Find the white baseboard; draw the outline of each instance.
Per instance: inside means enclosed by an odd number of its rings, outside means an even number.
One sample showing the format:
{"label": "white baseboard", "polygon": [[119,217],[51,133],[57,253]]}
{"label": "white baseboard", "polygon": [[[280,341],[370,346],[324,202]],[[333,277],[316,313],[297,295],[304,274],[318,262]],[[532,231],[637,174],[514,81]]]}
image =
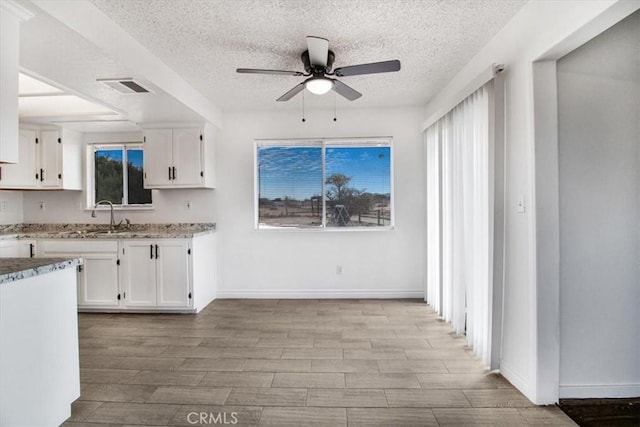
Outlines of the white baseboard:
{"label": "white baseboard", "polygon": [[535,403],[534,398],[535,397],[530,385],[526,378],[524,377],[510,366],[504,359],[500,359],[499,370],[502,376],[506,379],[515,387],[522,393],[531,401]]}
{"label": "white baseboard", "polygon": [[371,299],[419,298],[424,299],[424,291],[398,291],[394,290],[384,291],[378,291],[356,290],[350,291],[340,290],[306,291],[241,291],[234,290],[230,291],[218,291],[216,298],[221,299],[237,298],[254,299]]}
{"label": "white baseboard", "polygon": [[640,397],[640,383],[636,383],[634,384],[604,384],[582,385],[560,385],[559,390],[559,394],[560,398],[623,398]]}

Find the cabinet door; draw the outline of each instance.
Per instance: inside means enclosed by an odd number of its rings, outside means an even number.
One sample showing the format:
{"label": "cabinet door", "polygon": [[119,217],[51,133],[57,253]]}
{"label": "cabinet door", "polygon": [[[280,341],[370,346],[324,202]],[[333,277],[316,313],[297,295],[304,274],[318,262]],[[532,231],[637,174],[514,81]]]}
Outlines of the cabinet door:
{"label": "cabinet door", "polygon": [[123,302],[126,307],[148,307],[156,305],[156,275],[155,242],[147,240],[141,240],[139,241],[127,241],[123,242],[123,253],[121,261],[121,278],[120,282],[123,293]]}
{"label": "cabinet door", "polygon": [[111,307],[115,308],[119,306],[118,296],[119,292],[118,283],[118,278],[117,255],[112,253],[101,254],[99,253],[93,253],[83,255],[84,263],[79,269],[80,271],[78,283],[78,306],[105,307]]}
{"label": "cabinet door", "polygon": [[60,142],[60,135],[58,131],[40,131],[39,154],[39,165],[38,169],[40,186],[44,188],[53,188],[61,186],[62,147]]}
{"label": "cabinet door", "polygon": [[20,249],[17,240],[2,240],[0,243],[0,258],[13,258],[20,257],[20,252],[19,254]]}
{"label": "cabinet door", "polygon": [[165,187],[171,184],[173,161],[173,152],[172,129],[152,129],[145,131],[144,136],[145,139],[144,146],[143,166],[145,175],[144,182],[144,187],[148,188]]}
{"label": "cabinet door", "polygon": [[36,240],[17,240],[18,253],[18,257],[31,258],[36,257]]}
{"label": "cabinet door", "polygon": [[202,151],[201,130],[196,128],[190,128],[186,129],[173,129],[173,165],[175,168],[175,175],[171,185],[182,186],[190,186],[199,185],[203,182]]}
{"label": "cabinet door", "polygon": [[36,163],[37,143],[36,145],[37,132],[33,130],[20,129],[19,133],[18,156],[18,164],[6,164],[0,165],[1,170],[0,177],[0,188],[36,188],[39,182],[35,175],[40,173],[36,169]]}
{"label": "cabinet door", "polygon": [[31,240],[5,240],[0,242],[0,258],[30,258],[35,257],[36,253],[35,245],[35,241]]}
{"label": "cabinet door", "polygon": [[157,305],[163,307],[187,307],[191,304],[189,296],[191,279],[190,274],[191,269],[190,264],[189,245],[187,240],[176,239],[158,240],[158,254],[156,270],[157,274],[156,284],[157,286]]}

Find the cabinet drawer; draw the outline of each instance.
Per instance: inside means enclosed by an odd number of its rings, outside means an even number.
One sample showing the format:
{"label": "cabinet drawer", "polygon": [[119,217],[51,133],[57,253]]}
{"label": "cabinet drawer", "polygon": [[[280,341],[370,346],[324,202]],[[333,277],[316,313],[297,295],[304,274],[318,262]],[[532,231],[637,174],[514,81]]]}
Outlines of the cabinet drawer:
{"label": "cabinet drawer", "polygon": [[63,239],[53,239],[49,240],[40,240],[38,249],[40,254],[53,253],[53,252],[72,253],[80,253],[84,254],[95,253],[117,253],[118,249],[118,240],[94,240],[94,241],[75,239],[61,240]]}

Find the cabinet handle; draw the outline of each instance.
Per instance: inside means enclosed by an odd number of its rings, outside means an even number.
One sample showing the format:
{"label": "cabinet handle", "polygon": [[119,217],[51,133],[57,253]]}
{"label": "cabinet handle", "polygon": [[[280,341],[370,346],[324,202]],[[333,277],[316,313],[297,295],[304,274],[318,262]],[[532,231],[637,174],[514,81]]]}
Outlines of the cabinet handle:
{"label": "cabinet handle", "polygon": [[41,182],[44,181],[44,170],[42,169],[40,169],[40,180]]}
{"label": "cabinet handle", "polygon": [[34,256],[34,244],[32,243],[29,244],[30,254],[30,258],[33,258]]}
{"label": "cabinet handle", "polygon": [[158,251],[158,246],[156,243],[155,248],[155,258],[157,259],[159,258]]}
{"label": "cabinet handle", "polygon": [[177,179],[176,178],[176,168],[174,167],[172,167],[173,173],[173,180]]}
{"label": "cabinet handle", "polygon": [[171,174],[172,170],[171,172],[171,168],[169,165],[168,170],[168,179],[171,180],[172,178]]}
{"label": "cabinet handle", "polygon": [[118,294],[117,297],[118,300],[121,300],[121,294]]}
{"label": "cabinet handle", "polygon": [[154,245],[150,244],[150,259],[151,259],[155,258],[153,256],[153,246]]}

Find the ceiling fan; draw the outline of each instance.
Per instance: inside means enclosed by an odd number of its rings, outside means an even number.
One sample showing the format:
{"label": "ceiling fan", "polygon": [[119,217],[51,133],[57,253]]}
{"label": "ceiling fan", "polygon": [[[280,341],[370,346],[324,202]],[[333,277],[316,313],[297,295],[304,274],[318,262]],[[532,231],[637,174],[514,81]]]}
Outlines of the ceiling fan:
{"label": "ceiling fan", "polygon": [[401,66],[399,60],[392,60],[337,68],[332,71],[335,56],[333,51],[329,50],[329,41],[323,38],[311,36],[306,37],[308,49],[300,55],[306,72],[275,70],[239,68],[235,71],[239,73],[256,74],[283,75],[309,77],[281,96],[277,101],[287,101],[305,89],[315,94],[321,95],[333,90],[350,101],[354,101],[363,95],[359,92],[338,80],[327,76],[343,77],[399,71]]}

